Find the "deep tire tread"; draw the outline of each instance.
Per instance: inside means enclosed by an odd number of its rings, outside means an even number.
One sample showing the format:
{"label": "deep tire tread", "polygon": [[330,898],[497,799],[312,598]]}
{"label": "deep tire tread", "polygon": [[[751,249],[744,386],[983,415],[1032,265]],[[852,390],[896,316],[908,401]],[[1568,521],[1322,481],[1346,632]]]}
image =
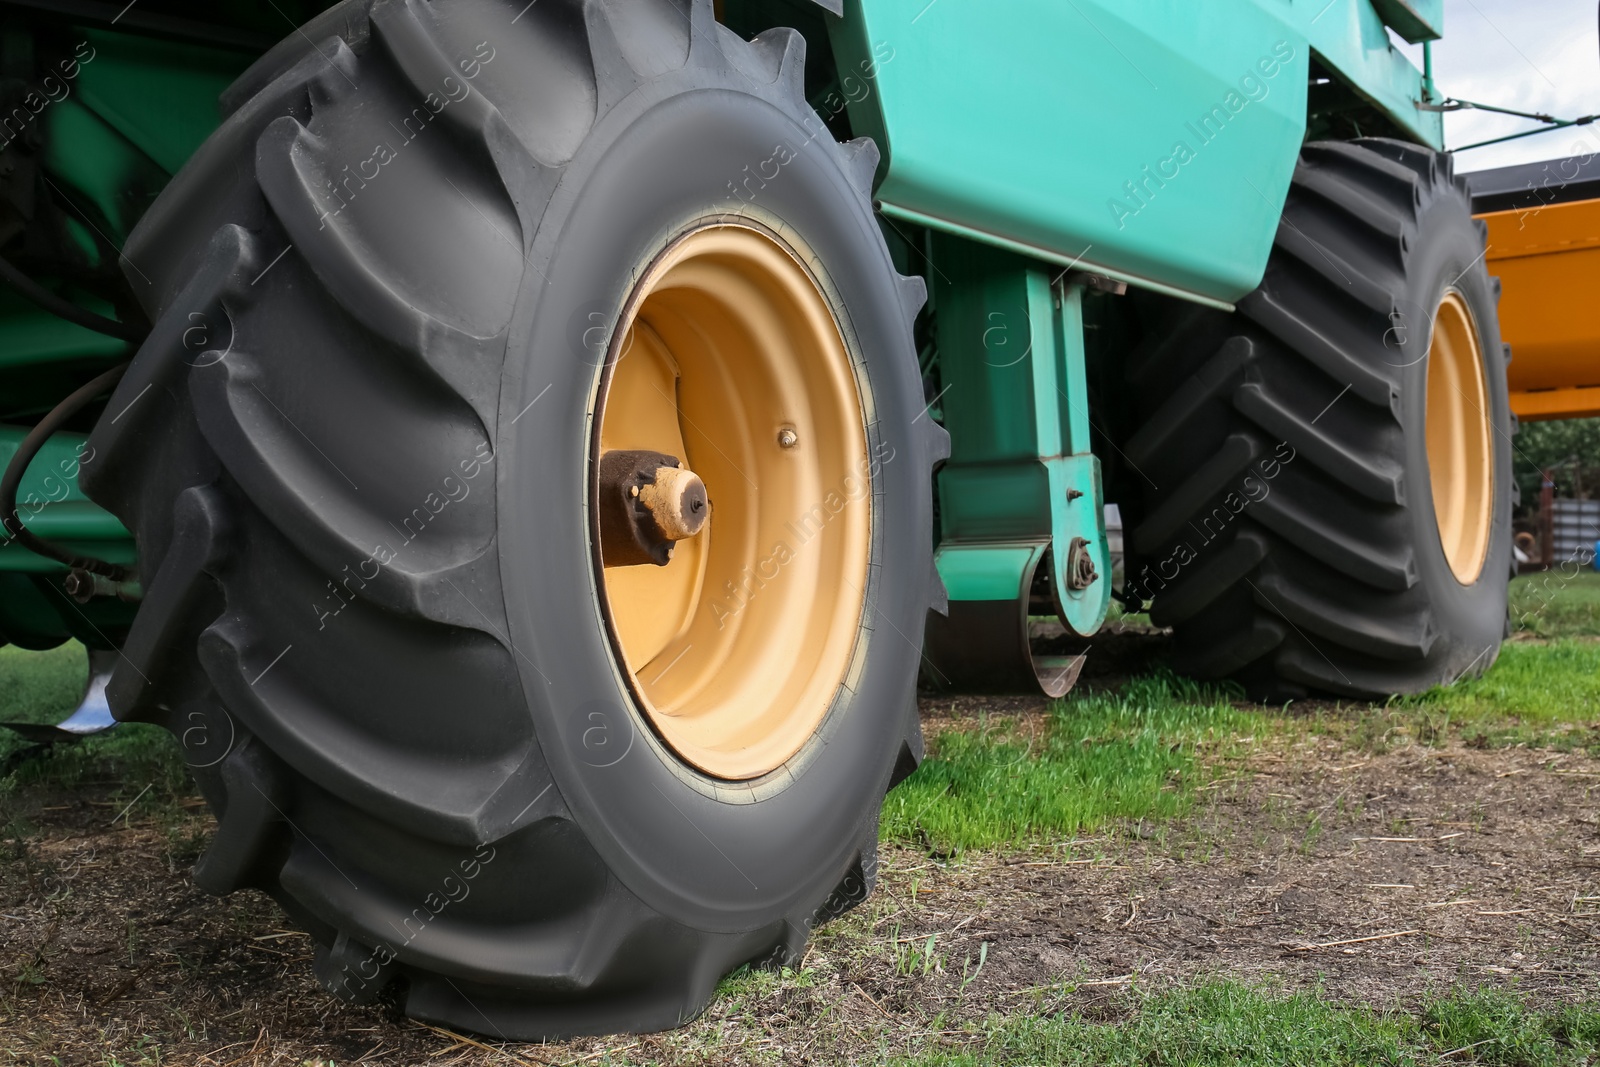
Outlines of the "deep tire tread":
{"label": "deep tire tread", "polygon": [[[747,960],[797,959],[812,926],[864,900],[876,875],[877,811],[864,812],[858,843],[837,887],[815,911],[740,934],[707,934],[663,917],[628,891],[578,830],[526,721],[494,543],[474,531],[492,530],[501,376],[514,294],[562,168],[609,110],[657,77],[688,65],[744,77],[753,92],[816,127],[804,97],[804,38],[782,29],[746,43],[715,21],[711,0],[545,0],[510,27],[492,0],[462,0],[450,22],[419,0],[359,0],[318,17],[319,43],[289,41],[262,60],[229,96],[230,116],[134,234],[130,248],[201,247],[140,293],[158,322],[112,404],[125,406],[147,387],[154,401],[94,433],[102,460],[84,484],[136,531],[149,592],[128,647],[139,659],[112,683],[118,714],[158,720],[160,702],[237,730],[227,759],[196,768],[202,791],[225,814],[195,878],[216,893],[253,885],[271,893],[318,938],[316,974],[333,993],[366,1002],[391,978],[405,978],[408,1013],[455,1027],[482,1030],[485,1022],[528,1037],[675,1025],[698,1013],[725,972]],[[393,268],[408,236],[381,229],[383,185],[348,184],[345,154],[366,108],[401,112],[457,71],[451,60],[476,39],[479,15],[549,61],[494,64],[403,150],[460,194],[438,203],[478,256],[500,257],[503,292],[438,292]],[[371,974],[354,975],[429,893],[463,848],[535,854],[510,888],[539,895],[508,933],[467,911],[438,951],[408,941]],[[453,702],[478,710],[404,783],[379,774],[389,708]],[[868,139],[841,145],[825,142],[861,199],[868,202],[879,149]],[[209,363],[184,346],[195,307],[229,326]],[[913,702],[896,767],[883,767],[884,789],[915,768],[923,745]],[[366,439],[341,432],[319,395],[366,406]],[[316,656],[386,686],[367,694],[315,667]],[[901,307],[910,322],[926,298],[921,278],[900,278]],[[933,462],[949,454],[948,435],[928,421],[922,444]],[[309,839],[286,821],[298,810],[322,813],[308,825],[339,827]],[[373,542],[397,537],[404,550],[369,572]],[[477,483],[436,508],[442,474]],[[198,655],[165,665],[158,648],[198,647]],[[292,321],[295,344],[256,342]],[[374,454],[391,465],[376,485],[366,477]]]}
{"label": "deep tire tread", "polygon": [[1492,649],[1464,648],[1438,614],[1420,579],[1408,508],[1427,505],[1426,486],[1407,485],[1400,397],[1401,363],[1373,345],[1406,312],[1395,303],[1417,244],[1419,220],[1443,199],[1468,204],[1448,159],[1415,145],[1368,140],[1306,145],[1294,176],[1272,259],[1261,287],[1238,302],[1234,316],[1185,308],[1129,363],[1128,381],[1143,399],[1142,420],[1125,442],[1125,452],[1153,482],[1132,514],[1130,587],[1152,600],[1152,620],[1174,627],[1173,666],[1203,677],[1234,677],[1258,696],[1276,700],[1318,691],[1370,697],[1422,689],[1493,661]]}

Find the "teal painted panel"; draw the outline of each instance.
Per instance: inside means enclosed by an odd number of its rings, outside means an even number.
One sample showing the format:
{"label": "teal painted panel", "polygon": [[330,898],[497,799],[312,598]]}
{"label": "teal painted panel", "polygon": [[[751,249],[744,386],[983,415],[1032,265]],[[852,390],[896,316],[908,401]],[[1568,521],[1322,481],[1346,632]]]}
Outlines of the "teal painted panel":
{"label": "teal painted panel", "polygon": [[1281,0],[1237,0],[1224,6],[1173,0],[1115,3],[1108,0],[1008,0],[1003,4],[951,0],[851,0],[836,43],[846,64],[872,63],[871,88],[851,108],[851,121],[886,145],[888,162],[876,195],[885,205],[1017,243],[1058,261],[1075,261],[1136,281],[1153,282],[1219,301],[1232,301],[1259,283],[1304,129],[1309,49],[1288,21],[1293,9]]}
{"label": "teal painted panel", "polygon": [[[1063,625],[1078,636],[1091,636],[1104,624],[1111,600],[1111,560],[1104,522],[1104,501],[1099,463],[1097,457],[1085,454],[1049,458],[1044,461],[1049,473],[1053,505],[1052,556],[1053,574]],[[1093,561],[1098,578],[1083,589],[1072,589],[1069,582],[1070,546],[1075,538],[1082,538]],[[1069,490],[1076,490],[1079,494],[1075,499]]]}
{"label": "teal painted panel", "polygon": [[940,535],[943,540],[995,540],[1046,539],[1051,531],[1048,474],[1036,457],[1008,464],[967,464],[942,467],[936,477],[940,503]]}
{"label": "teal painted panel", "polygon": [[952,455],[938,475],[942,537],[947,540],[1017,541],[1047,538],[1051,528],[1048,478],[1039,460],[1031,355],[1054,350],[1050,317],[1030,313],[1029,260],[984,245],[937,235],[931,244],[936,338],[943,389],[943,425],[951,434]]}
{"label": "teal painted panel", "polygon": [[1044,550],[1043,544],[984,544],[980,545],[942,545],[936,550],[935,563],[952,601],[1013,601],[1026,594],[1026,582],[1032,573],[1036,559]]}
{"label": "teal painted panel", "polygon": [[[49,110],[41,120],[47,132],[43,160],[54,181],[77,202],[87,201],[84,209],[96,209],[105,222],[96,224],[110,228],[104,237],[120,246],[171,176],[76,98],[71,98]],[[84,234],[91,249],[95,247],[91,236]]]}
{"label": "teal painted panel", "polygon": [[[1104,522],[1104,502],[1099,460],[1090,453],[1081,286],[1073,284],[1053,292],[1045,273],[1033,270],[1028,275],[1032,314],[1054,325],[1049,348],[1035,353],[1032,360],[1041,461],[1048,472],[1053,575],[1062,622],[1070,632],[1084,637],[1095,633],[1104,622],[1110,603],[1111,563]],[[1072,589],[1070,581],[1073,542],[1083,540],[1099,577],[1083,589]]]}
{"label": "teal painted panel", "polygon": [[[134,558],[134,544],[130,534],[115,517],[87,499],[78,484],[79,464],[88,457],[85,434],[59,433],[51,436],[30,463],[19,488],[17,512],[25,526],[35,534],[81,552],[120,563],[131,563]],[[33,554],[0,531],[0,571],[25,572],[63,571],[62,565]],[[10,462],[27,431],[23,427],[0,426],[0,469]]]}
{"label": "teal painted panel", "polygon": [[1409,43],[1417,43],[1441,38],[1443,32],[1444,0],[1373,0],[1375,8],[1381,18]]}
{"label": "teal painted panel", "polygon": [[[1308,69],[1313,53],[1421,143],[1442,145],[1442,117],[1418,110],[1422,75],[1391,43],[1372,0],[1239,0],[1202,4],[1186,0],[1009,0],[1001,5],[955,0],[850,0],[833,36],[842,66],[861,73],[849,95],[852,126],[876,139],[885,155],[876,196],[888,215],[1061,264],[1076,264],[1140,285],[1216,303],[1230,304],[1260,283],[1305,128]],[[1436,21],[1439,0],[1410,0],[1421,16]]]}
{"label": "teal painted panel", "polygon": [[943,407],[945,428],[952,434],[951,465],[1033,460],[1040,452],[1034,422],[1023,414],[1033,410],[1033,382],[1028,361],[1033,352],[1051,350],[1050,321],[1030,314],[1029,260],[979,244],[937,235],[932,243],[936,341],[945,393]]}
{"label": "teal painted panel", "polygon": [[[1057,284],[1036,264],[1008,252],[940,234],[930,244],[934,279],[935,339],[939,357],[945,427],[952,434],[952,454],[938,474],[942,545],[953,553],[951,567],[988,567],[982,578],[961,572],[962,592],[950,591],[955,600],[1006,600],[1005,584],[1026,579],[996,562],[1023,542],[1040,551],[1053,545],[1054,575],[1064,622],[1074,634],[1089,635],[1101,626],[1109,603],[1110,558],[1105,539],[1099,462],[1091,455],[1081,287]],[[1073,591],[1067,578],[1073,543],[1085,541],[1100,579]],[[1000,543],[996,556],[974,542]]]}
{"label": "teal painted panel", "polygon": [[85,42],[79,46],[76,83],[78,99],[169,174],[175,174],[221,121],[218,97],[256,58],[248,53],[102,31],[85,31]]}
{"label": "teal painted panel", "polygon": [[[112,359],[127,352],[127,343],[57,317],[30,304],[0,299],[0,372],[29,369],[39,364],[78,359]],[[114,318],[116,311],[107,304],[74,294],[73,300],[90,310]],[[3,312],[15,308],[9,315]]]}

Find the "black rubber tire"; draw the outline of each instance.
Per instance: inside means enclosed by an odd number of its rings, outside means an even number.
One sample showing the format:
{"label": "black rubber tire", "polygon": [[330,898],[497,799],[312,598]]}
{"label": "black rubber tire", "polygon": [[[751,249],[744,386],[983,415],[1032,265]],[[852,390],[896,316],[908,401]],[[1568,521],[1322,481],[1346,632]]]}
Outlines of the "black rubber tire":
{"label": "black rubber tire", "polygon": [[[1497,315],[1498,285],[1483,268],[1485,226],[1473,219],[1466,184],[1452,175],[1451,157],[1396,140],[1306,144],[1297,167],[1264,281],[1229,314],[1191,306],[1170,307],[1151,344],[1129,364],[1128,382],[1140,405],[1141,425],[1124,445],[1139,498],[1132,509],[1129,590],[1152,601],[1151,620],[1173,629],[1173,666],[1197,677],[1238,679],[1256,697],[1275,700],[1322,692],[1370,698],[1421,690],[1490,666],[1505,635],[1513,495],[1511,416]],[[1432,316],[1448,285],[1462,292],[1481,334],[1493,432],[1493,524],[1484,570],[1470,586],[1456,580],[1443,554],[1432,501],[1424,434],[1426,363]]]}
{"label": "black rubber tire", "polygon": [[[85,488],[135,530],[147,593],[109,693],[119,718],[163,722],[178,735],[221,824],[194,877],[214,892],[261,886],[313,933],[322,983],[351,1000],[368,1001],[394,981],[408,1015],[498,1037],[523,1039],[673,1027],[697,1014],[724,973],[749,961],[795,961],[813,925],[861,901],[874,881],[881,797],[921,756],[913,686],[930,587],[931,469],[944,433],[927,429],[911,331],[923,283],[897,275],[871,209],[872,142],[835,143],[803,100],[803,39],[782,29],[746,42],[713,21],[711,0],[360,0],[318,18],[315,38],[274,51],[243,79],[255,88],[152,208],[127,247],[131,277],[156,325],[96,432]],[[693,771],[660,744],[628,697],[598,608],[585,513],[594,396],[612,325],[643,265],[692,218],[751,217],[808,251],[848,339],[881,472],[873,479],[871,568],[855,663],[816,736],[782,768],[752,782],[714,781]],[[792,152],[777,178],[749,182],[780,143]]]}

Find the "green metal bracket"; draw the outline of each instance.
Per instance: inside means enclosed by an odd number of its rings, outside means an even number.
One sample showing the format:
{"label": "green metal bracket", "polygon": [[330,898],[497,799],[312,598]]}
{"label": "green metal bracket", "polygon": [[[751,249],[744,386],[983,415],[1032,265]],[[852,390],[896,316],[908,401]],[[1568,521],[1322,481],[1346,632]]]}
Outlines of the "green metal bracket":
{"label": "green metal bracket", "polygon": [[936,564],[952,601],[1015,601],[1027,594],[1027,586],[1041,548],[1037,543],[943,543],[936,549]]}
{"label": "green metal bracket", "polygon": [[[1083,330],[1082,286],[1069,283],[1052,291],[1044,273],[1033,269],[1028,274],[1030,305],[1047,307],[1054,298],[1054,344],[1031,357],[1039,457],[1048,474],[1054,587],[1064,626],[1085,637],[1099,629],[1109,609],[1111,564],[1104,524],[1104,506],[1098,458],[1091,454]],[[1080,575],[1094,575],[1085,583],[1078,580]]]}
{"label": "green metal bracket", "polygon": [[[940,471],[941,543],[935,560],[953,601],[1001,601],[1026,596],[1039,545],[1051,546],[1052,576],[1064,624],[1083,636],[1097,631],[1109,606],[1110,556],[1105,536],[1098,460],[1091,454],[1083,342],[1082,291],[1077,285],[1057,285],[1037,262],[986,246],[938,234],[934,240],[936,330],[942,380],[944,424],[952,435],[952,457]],[[1073,580],[1092,569],[1096,577],[1086,583]]]}

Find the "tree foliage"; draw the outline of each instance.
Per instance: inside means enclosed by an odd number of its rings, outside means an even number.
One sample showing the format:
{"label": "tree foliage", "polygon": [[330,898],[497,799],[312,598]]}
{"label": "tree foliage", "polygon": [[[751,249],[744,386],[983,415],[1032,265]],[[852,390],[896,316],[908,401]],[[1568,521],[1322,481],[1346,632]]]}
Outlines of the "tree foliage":
{"label": "tree foliage", "polygon": [[1514,439],[1513,468],[1525,508],[1537,506],[1542,469],[1553,470],[1557,496],[1574,497],[1580,494],[1587,498],[1600,497],[1600,418],[1579,419],[1524,423]]}

